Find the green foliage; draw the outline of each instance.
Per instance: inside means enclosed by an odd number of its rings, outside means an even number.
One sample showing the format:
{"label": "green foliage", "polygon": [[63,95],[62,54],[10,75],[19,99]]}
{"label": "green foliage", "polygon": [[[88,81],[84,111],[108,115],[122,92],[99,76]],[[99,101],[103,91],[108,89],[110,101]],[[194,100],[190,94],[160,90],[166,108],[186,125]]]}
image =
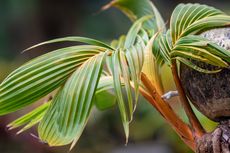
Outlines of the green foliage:
{"label": "green foliage", "polygon": [[[124,43],[121,48],[119,48],[113,53],[111,61],[112,67],[111,69],[114,80],[114,84],[115,92],[117,96],[118,104],[119,110],[120,108],[121,116],[127,140],[129,133],[129,124],[132,120],[133,113],[135,109],[137,101],[139,85],[140,83],[140,75],[142,68],[144,60],[143,54],[145,46],[144,42],[141,38],[140,40],[139,31],[140,33],[142,23],[148,19],[149,19],[148,15],[147,17],[143,17],[136,21],[130,29],[130,30],[125,38]],[[135,93],[135,100],[133,100],[132,93],[131,81],[134,83]],[[122,82],[124,82],[125,94],[127,97],[127,105],[126,103],[122,91]],[[117,43],[120,44],[122,43]]]}
{"label": "green foliage", "polygon": [[98,84],[96,93],[94,101],[96,107],[100,110],[104,110],[108,109],[112,107],[116,104],[116,96],[113,91],[110,91],[114,88],[113,85],[113,77],[111,76],[102,76],[100,79]]}
{"label": "green foliage", "polygon": [[74,46],[60,49],[46,54],[36,58],[30,61],[14,71],[1,83],[0,90],[0,115],[4,115],[18,110],[38,100],[48,94],[62,85],[66,80],[76,69],[78,67],[90,58],[96,55],[101,52],[107,49],[97,46],[91,46],[83,45],[81,46]]}
{"label": "green foliage", "polygon": [[23,132],[40,122],[41,120],[44,116],[47,110],[50,105],[51,102],[48,102],[36,108],[27,114],[8,124],[7,126],[9,129],[10,130],[23,126],[24,126],[21,130],[16,133],[19,134]]}
{"label": "green foliage", "polygon": [[53,43],[62,42],[78,42],[85,43],[91,45],[98,46],[112,50],[113,50],[113,48],[105,43],[102,42],[94,39],[83,37],[74,36],[70,37],[67,37],[54,39],[49,41],[43,42],[33,46],[23,51],[27,51],[40,46]]}
{"label": "green foliage", "polygon": [[144,16],[151,15],[153,16],[153,18],[149,20],[144,24],[143,28],[146,29],[153,34],[157,32],[159,29],[164,30],[166,29],[165,24],[161,16],[161,15],[157,9],[153,4],[151,1],[147,0],[114,0],[108,5],[111,6],[111,5],[118,8],[127,15],[130,19],[130,20],[134,21]]}
{"label": "green foliage", "polygon": [[107,52],[103,52],[89,59],[76,70],[67,80],[65,84],[58,92],[55,96],[53,101],[40,124],[38,129],[39,135],[42,141],[47,142],[51,146],[56,146],[65,145],[73,142],[73,145],[79,138],[88,120],[92,107],[93,103],[93,99],[97,86],[102,70],[103,63]]}
{"label": "green foliage", "polygon": [[[80,42],[88,45],[71,46],[59,49],[43,55],[32,60],[23,65],[10,74],[0,85],[0,115],[4,115],[21,109],[33,103],[56,89],[57,91],[51,103],[42,111],[41,115],[38,115],[40,108],[34,110],[30,113],[9,124],[10,128],[16,128],[28,123],[28,125],[19,132],[22,132],[34,125],[39,123],[38,129],[39,137],[42,141],[47,143],[51,146],[60,146],[72,143],[71,149],[78,140],[82,133],[89,118],[91,110],[94,105],[100,109],[107,109],[117,104],[120,112],[127,140],[129,133],[129,123],[131,122],[138,98],[139,87],[140,83],[140,75],[144,61],[144,50],[149,37],[147,32],[143,27],[144,23],[152,18],[152,16],[144,16],[136,21],[130,29],[127,35],[109,45],[93,39],[81,37],[69,37],[56,39],[38,44],[29,48],[28,50],[47,44],[67,41]],[[133,96],[132,87],[134,86],[135,99]],[[107,92],[114,88],[114,93]],[[112,95],[111,99],[105,98]],[[107,64],[105,68],[105,60]]]}
{"label": "green foliage", "polygon": [[[230,17],[226,15],[222,12],[214,8],[198,4],[182,4],[177,6],[172,15],[170,24],[170,28],[167,32],[164,22],[160,14],[154,5],[148,0],[115,0],[105,7],[115,6],[125,13],[134,22],[126,36],[122,36],[117,40],[112,41],[111,45],[93,39],[81,37],[69,37],[56,39],[38,44],[29,48],[28,50],[47,44],[67,41],[80,42],[85,44],[83,45],[71,46],[53,51],[31,60],[14,71],[0,84],[0,115],[5,115],[24,108],[40,99],[55,90],[58,90],[52,101],[40,106],[24,116],[9,124],[10,129],[26,125],[19,133],[24,131],[34,125],[39,123],[38,129],[39,137],[42,141],[47,143],[51,146],[60,146],[72,143],[71,148],[75,145],[82,133],[87,123],[94,105],[101,110],[107,109],[115,105],[118,106],[126,137],[128,141],[129,131],[129,125],[132,120],[135,109],[137,104],[141,82],[140,76],[143,71],[154,84],[159,92],[163,92],[163,89],[160,74],[160,70],[164,64],[171,65],[171,61],[175,59],[199,71],[206,73],[213,73],[218,72],[223,68],[228,67],[230,53],[229,52],[197,34],[207,29],[230,25]],[[192,63],[192,60],[200,61],[217,66],[221,68],[213,71],[203,69]],[[109,90],[113,89],[114,93]]]}
{"label": "green foliage", "polygon": [[[217,23],[217,26],[222,26],[218,22],[218,20],[212,20],[213,17],[219,17],[220,15],[224,15],[224,13],[217,9],[205,5],[195,4],[179,4],[174,10],[171,17],[170,22],[170,26],[172,41],[173,45],[180,38],[189,34],[194,34],[211,27],[212,29],[213,25],[209,24],[213,22]],[[203,24],[206,23],[205,25]]]}
{"label": "green foliage", "polygon": [[[221,27],[230,25],[230,16],[226,15],[221,11],[212,7],[206,5],[194,4],[179,4],[175,9],[172,14],[170,22],[170,28],[166,34],[161,34],[158,39],[159,45],[161,49],[161,55],[165,62],[170,65],[170,60],[175,59],[185,64],[198,71],[205,73],[214,73],[218,72],[223,68],[229,67],[229,52],[208,40],[197,35],[202,32],[209,29]],[[215,70],[209,70],[199,67],[192,62],[192,60],[199,61],[219,67],[219,69]]]}

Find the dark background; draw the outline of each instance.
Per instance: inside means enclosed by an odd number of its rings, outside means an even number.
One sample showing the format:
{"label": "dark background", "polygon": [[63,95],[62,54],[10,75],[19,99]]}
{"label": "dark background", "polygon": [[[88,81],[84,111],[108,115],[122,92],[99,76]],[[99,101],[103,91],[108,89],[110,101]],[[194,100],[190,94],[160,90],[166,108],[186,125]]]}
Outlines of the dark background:
{"label": "dark background", "polygon": [[[100,13],[100,7],[109,2],[109,0],[0,0],[0,81],[14,69],[30,59],[60,46],[60,44],[42,47],[21,55],[21,51],[37,43],[50,39],[67,36],[84,36],[94,38],[108,42],[122,34],[126,33],[131,23],[125,16],[115,9],[111,9]],[[134,123],[131,126],[130,142],[128,147],[123,146],[125,142],[120,119],[116,108],[105,112],[94,112],[99,117],[92,117],[90,122],[78,144],[73,151],[77,153],[117,153],[130,152],[135,153],[139,149],[143,149],[139,152],[148,153],[153,152],[168,153],[173,153],[190,152],[179,139],[165,123],[154,109],[142,100],[136,114]],[[0,117],[0,153],[63,153],[68,151],[68,147],[54,148],[50,148],[40,143],[34,138],[30,136],[30,133],[36,133],[33,129],[19,136],[15,136],[15,131],[11,132],[6,130],[4,125],[23,112],[21,112],[5,117]],[[178,3],[195,2],[207,4],[220,8],[226,12],[230,12],[230,0],[156,0],[153,1],[160,11],[166,22],[168,21],[173,10]]]}

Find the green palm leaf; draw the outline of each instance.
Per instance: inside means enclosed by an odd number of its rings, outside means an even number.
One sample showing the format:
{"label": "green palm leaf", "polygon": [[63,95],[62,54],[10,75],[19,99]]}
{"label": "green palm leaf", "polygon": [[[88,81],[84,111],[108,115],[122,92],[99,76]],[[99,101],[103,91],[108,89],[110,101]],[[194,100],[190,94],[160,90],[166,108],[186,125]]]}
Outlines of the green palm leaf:
{"label": "green palm leaf", "polygon": [[[140,76],[142,69],[144,61],[144,52],[145,46],[144,41],[148,41],[148,37],[144,31],[142,26],[147,20],[151,18],[151,16],[144,16],[136,21],[130,29],[126,37],[122,37],[117,41],[113,41],[112,43],[117,49],[112,55],[112,57],[108,60],[107,64],[112,73],[114,80],[114,88],[117,98],[123,124],[125,132],[126,138],[128,138],[129,132],[129,124],[133,118],[133,114],[135,110],[138,98],[140,80]],[[133,99],[132,94],[132,83],[134,84],[135,100]],[[122,82],[124,83],[125,93],[123,95],[122,89]],[[122,40],[125,40],[125,43],[121,43]],[[125,102],[125,95],[128,102]],[[143,36],[143,40],[141,36]]]}
{"label": "green palm leaf", "polygon": [[115,105],[117,100],[116,97],[115,93],[112,91],[110,91],[114,89],[113,78],[112,76],[105,76],[101,77],[98,84],[97,89],[95,96],[95,106],[100,110],[105,110],[110,108],[114,106]]}
{"label": "green palm leaf", "polygon": [[130,82],[130,78],[131,78],[128,66],[128,62],[127,64],[125,53],[120,50],[119,55],[119,62],[120,64],[122,77],[124,81],[126,93],[127,93],[128,106],[130,115],[130,122],[132,119],[134,105],[133,104],[132,92],[132,88]]}
{"label": "green palm leaf", "polygon": [[18,110],[30,104],[43,97],[63,84],[70,75],[70,74],[74,72],[78,66],[79,66],[88,59],[105,50],[107,50],[101,47],[95,46],[81,45],[83,46],[74,46],[60,49],[46,54],[32,60],[17,69],[13,72],[1,83],[0,88],[0,115],[4,115]]}
{"label": "green palm leaf", "polygon": [[[119,40],[114,40],[111,42],[111,46],[116,49],[122,49],[120,48],[124,49],[124,48],[126,37],[125,35],[121,35],[118,39]],[[107,56],[106,61],[106,66],[108,71],[111,76],[112,74],[112,69],[113,65],[112,62],[112,58],[111,56]]]}
{"label": "green palm leaf", "polygon": [[[130,112],[131,107],[127,110],[128,107],[127,106],[124,99],[122,91],[122,87],[121,83],[122,83],[121,77],[122,77],[120,57],[120,50],[116,50],[112,57],[112,64],[117,66],[115,66],[113,67],[112,71],[114,82],[114,87],[116,94],[118,102],[118,106],[121,114],[121,117],[125,133],[126,139],[128,138],[129,134],[129,122],[131,119],[130,113],[133,113],[132,110]],[[128,80],[124,80],[124,81],[127,87],[125,88],[129,88],[129,82],[125,82]],[[129,101],[129,104],[133,103],[131,102],[133,101]],[[129,92],[128,95],[130,94]]]}
{"label": "green palm leaf", "polygon": [[[135,22],[128,32],[127,36],[123,36],[117,41],[113,41],[111,46],[99,41],[93,39],[81,37],[70,37],[60,38],[38,44],[27,49],[28,50],[47,44],[68,41],[85,43],[90,45],[74,46],[60,49],[41,56],[30,61],[13,72],[6,78],[0,86],[0,115],[7,114],[23,108],[29,105],[58,88],[58,91],[51,103],[43,105],[24,116],[11,123],[9,126],[14,128],[25,125],[21,132],[38,123],[39,123],[38,129],[39,137],[43,142],[47,142],[51,146],[60,146],[72,143],[71,149],[78,140],[82,133],[88,121],[93,105],[95,105],[100,108],[105,109],[114,105],[116,99],[119,108],[124,129],[127,140],[129,133],[129,124],[133,117],[138,98],[141,72],[152,75],[155,84],[161,84],[159,73],[160,66],[156,64],[163,62],[164,58],[166,62],[170,63],[168,50],[172,48],[171,40],[167,34],[161,45],[167,41],[166,51],[162,53],[159,51],[152,55],[153,43],[154,39],[150,40],[156,32],[161,31],[165,32],[165,26],[160,14],[153,4],[148,0],[113,0],[112,5],[118,7],[130,17]],[[112,97],[112,103],[108,103],[103,97],[108,95]],[[105,59],[107,62],[107,66],[108,70],[102,70]],[[152,69],[151,74],[144,70],[143,66],[149,69]],[[114,87],[115,95],[107,92]],[[134,87],[135,101],[132,94],[132,87]],[[215,49],[215,46],[211,44],[210,48]],[[217,63],[222,60],[213,59]],[[113,76],[103,76],[104,73]],[[195,25],[192,29],[200,25]],[[145,63],[145,59],[150,62]],[[224,51],[221,55],[225,56]],[[180,59],[176,55],[175,58]]]}
{"label": "green palm leaf", "polygon": [[149,0],[113,0],[113,1],[104,7],[106,9],[112,6],[116,7],[117,8],[127,15],[132,21],[135,21],[144,16],[152,15],[154,17],[145,23],[143,27],[153,34],[159,30],[159,29],[164,30],[166,29],[165,24],[161,15],[153,3]]}
{"label": "green palm leaf", "polygon": [[53,43],[62,42],[79,42],[87,44],[92,45],[98,46],[106,48],[110,50],[114,50],[113,49],[112,47],[108,45],[103,42],[93,39],[84,37],[74,36],[68,36],[70,37],[59,38],[43,42],[30,47],[31,48],[29,48],[23,51],[27,51],[40,46]]}
{"label": "green palm leaf", "polygon": [[160,50],[159,52],[158,49],[153,49],[157,52],[154,54],[159,54],[159,55],[162,59],[167,65],[171,65],[170,53],[172,48],[172,44],[170,35],[170,31],[168,30],[166,34],[162,34],[162,33],[160,34],[155,42],[155,45],[157,45],[157,43],[158,43]]}
{"label": "green palm leaf", "polygon": [[191,63],[193,62],[184,58],[177,57],[174,59],[176,59],[186,65],[193,69],[197,70],[198,72],[210,74],[217,73],[221,71],[223,69],[211,70],[204,69],[200,67],[193,63]]}
{"label": "green palm leaf", "polygon": [[[114,90],[115,90],[118,102],[118,106],[120,110],[123,124],[125,130],[126,138],[128,138],[129,130],[129,123],[132,119],[133,113],[135,109],[137,101],[139,85],[140,83],[140,75],[142,68],[144,60],[143,59],[143,52],[144,50],[142,45],[141,47],[138,43],[137,46],[133,46],[132,48],[125,50],[120,49],[115,51],[112,56],[112,73],[114,81]],[[135,95],[135,101],[133,100],[132,95],[131,84],[130,80],[134,83]],[[128,103],[126,104],[124,96],[122,90],[122,82],[124,83],[125,93],[127,97]],[[142,54],[141,56],[138,54]],[[135,102],[134,104],[132,103]]]}
{"label": "green palm leaf", "polygon": [[171,54],[173,54],[175,50],[176,51],[180,51],[186,53],[191,53],[197,56],[203,57],[207,59],[207,61],[210,64],[222,67],[226,67],[229,65],[225,62],[230,62],[230,55],[229,51],[208,40],[207,39],[200,36],[190,35],[183,37],[177,41],[177,42],[172,50]]}
{"label": "green palm leaf", "polygon": [[44,117],[45,113],[50,105],[51,102],[47,102],[38,107],[33,110],[27,114],[8,124],[7,126],[9,129],[10,130],[23,126],[24,126],[21,130],[16,133],[19,134],[30,128],[40,122],[43,117]]}
{"label": "green palm leaf", "polygon": [[210,29],[221,27],[229,26],[230,24],[230,16],[224,15],[215,15],[217,16],[213,16],[205,18],[194,23],[188,27],[186,29],[181,35],[181,37],[185,36],[189,34],[197,34],[203,31]]}
{"label": "green palm leaf", "polygon": [[135,45],[131,47],[125,51],[127,61],[129,70],[130,72],[131,81],[133,82],[134,86],[135,96],[135,100],[136,102],[134,107],[136,107],[136,105],[138,98],[139,93],[140,77],[141,72],[143,67],[144,61],[144,50],[145,46],[143,42],[140,42]]}
{"label": "green palm leaf", "polygon": [[[148,34],[142,28],[143,23],[148,20],[150,16],[138,19],[130,30],[127,37],[125,36],[121,37],[119,41],[115,42],[112,48],[103,43],[92,39],[79,37],[68,37],[61,39],[57,39],[38,44],[29,48],[28,50],[43,45],[56,42],[69,41],[77,41],[91,44],[62,48],[51,52],[36,58],[25,64],[13,72],[4,80],[0,86],[0,115],[7,114],[23,108],[33,103],[37,100],[43,97],[59,87],[61,87],[55,96],[48,111],[44,111],[41,115],[36,117],[23,128],[21,132],[40,122],[38,131],[41,140],[52,146],[66,145],[72,142],[74,146],[81,134],[86,124],[93,104],[100,107],[107,108],[115,104],[115,100],[118,100],[118,104],[125,129],[126,137],[128,137],[129,129],[128,125],[132,118],[133,113],[135,109],[138,95],[138,90],[140,82],[140,75],[144,60],[144,52],[145,44],[148,40]],[[107,83],[100,83],[99,79],[102,72],[103,59],[107,59],[112,58],[112,63],[108,67],[113,74],[113,78],[110,77]],[[13,128],[26,124],[26,121],[20,123],[19,121],[28,117],[26,116],[9,125]],[[109,103],[99,96],[109,95],[114,97],[113,102]],[[132,82],[134,83],[135,93],[135,104],[132,95]],[[122,91],[123,86],[129,102],[126,103]],[[115,90],[116,97],[107,91],[113,87]],[[99,106],[97,101],[104,105]],[[111,52],[115,47],[116,52]],[[100,85],[97,90],[98,80]],[[114,81],[111,85],[111,79]],[[106,74],[110,75],[105,70]],[[31,115],[29,112],[29,118]]]}
{"label": "green palm leaf", "polygon": [[[230,25],[230,16],[226,15],[221,11],[212,7],[206,5],[196,4],[179,4],[175,9],[172,14],[170,24],[170,28],[166,34],[161,34],[155,43],[159,43],[159,47],[161,51],[161,56],[164,61],[170,65],[170,60],[176,59],[181,62],[200,72],[212,73],[219,72],[220,69],[212,71],[208,70],[205,70],[194,64],[191,60],[199,61],[216,66],[220,68],[225,68],[229,66],[230,53],[228,51],[214,43],[200,36],[194,36],[206,30],[214,28],[222,27]],[[157,47],[156,50],[157,53]]]}
{"label": "green palm leaf", "polygon": [[53,102],[50,107],[40,124],[38,129],[39,135],[42,141],[47,142],[51,146],[59,146],[68,144],[72,142],[75,143],[79,138],[88,120],[89,115],[91,111],[93,100],[102,70],[103,62],[107,53],[101,53],[89,59],[75,71],[67,81],[64,86],[60,89],[58,93],[54,98]]}
{"label": "green palm leaf", "polygon": [[[134,23],[127,34],[125,41],[124,48],[127,48],[125,49],[129,48],[134,45],[138,35],[143,27],[142,24],[146,22],[153,17],[151,16],[145,16],[139,19],[135,22]],[[144,29],[142,32],[143,34]]]}
{"label": "green palm leaf", "polygon": [[[113,85],[113,78],[110,76],[104,76],[100,78],[97,88],[95,96],[95,104],[100,110],[104,110],[109,108],[115,105],[116,99],[116,97],[114,93],[107,91],[114,88]],[[8,129],[11,130],[19,127],[24,126],[21,130],[16,133],[19,134],[23,132],[40,122],[43,117],[48,109],[51,103],[52,102],[47,102],[36,108],[30,112],[15,120],[7,125]]]}
{"label": "green palm leaf", "polygon": [[[205,27],[202,29],[194,27],[194,23],[195,25],[198,24],[203,20],[210,21],[207,18],[219,15],[223,15],[224,13],[221,11],[212,7],[206,5],[194,4],[179,4],[174,10],[171,17],[170,26],[172,41],[173,44],[176,44],[175,43],[180,37],[185,36],[185,33],[188,34],[187,29],[190,29],[190,27],[193,27],[190,33],[193,31],[202,30],[203,30],[209,26],[208,22]],[[217,25],[220,26],[222,25]]]}
{"label": "green palm leaf", "polygon": [[[135,99],[137,103],[138,92],[139,90],[140,78],[140,73],[141,73],[144,62],[144,56],[145,42],[148,42],[149,40],[147,32],[143,29],[143,24],[152,18],[152,16],[144,16],[136,21],[132,26],[129,31],[125,39],[124,49],[125,48],[127,62],[129,66],[127,69],[129,68],[130,70],[130,77],[134,84],[135,94],[136,98]],[[121,65],[125,66],[123,62],[123,65],[121,62]]]}

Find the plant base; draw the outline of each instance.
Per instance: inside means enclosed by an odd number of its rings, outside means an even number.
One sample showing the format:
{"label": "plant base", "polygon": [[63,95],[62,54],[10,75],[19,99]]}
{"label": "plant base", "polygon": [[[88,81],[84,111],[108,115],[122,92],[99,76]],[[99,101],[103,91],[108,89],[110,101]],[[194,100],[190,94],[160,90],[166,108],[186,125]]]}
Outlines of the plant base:
{"label": "plant base", "polygon": [[196,153],[230,153],[230,120],[226,120],[228,121],[222,121],[213,132],[205,134],[205,135],[200,138],[196,139],[196,147],[197,145]]}

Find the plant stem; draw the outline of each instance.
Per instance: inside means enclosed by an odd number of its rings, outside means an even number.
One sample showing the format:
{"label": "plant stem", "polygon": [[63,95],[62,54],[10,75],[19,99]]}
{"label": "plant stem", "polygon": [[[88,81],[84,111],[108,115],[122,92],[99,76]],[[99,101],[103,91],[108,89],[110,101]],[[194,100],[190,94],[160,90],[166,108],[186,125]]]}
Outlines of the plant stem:
{"label": "plant stem", "polygon": [[176,62],[175,59],[174,61],[173,59],[171,68],[174,80],[175,83],[178,91],[180,100],[182,104],[186,114],[188,117],[190,123],[193,129],[195,135],[193,136],[199,137],[203,136],[206,133],[204,129],[198,119],[193,111],[184,91],[180,80],[178,74]]}
{"label": "plant stem", "polygon": [[195,150],[195,144],[193,135],[192,131],[188,125],[181,120],[178,116],[172,109],[167,102],[164,101],[159,93],[156,89],[155,87],[144,73],[143,74],[142,72],[141,77],[142,82],[148,91],[148,93],[145,89],[141,88],[140,89],[140,93],[156,108],[165,119],[173,128],[178,134],[185,143],[193,150]]}

